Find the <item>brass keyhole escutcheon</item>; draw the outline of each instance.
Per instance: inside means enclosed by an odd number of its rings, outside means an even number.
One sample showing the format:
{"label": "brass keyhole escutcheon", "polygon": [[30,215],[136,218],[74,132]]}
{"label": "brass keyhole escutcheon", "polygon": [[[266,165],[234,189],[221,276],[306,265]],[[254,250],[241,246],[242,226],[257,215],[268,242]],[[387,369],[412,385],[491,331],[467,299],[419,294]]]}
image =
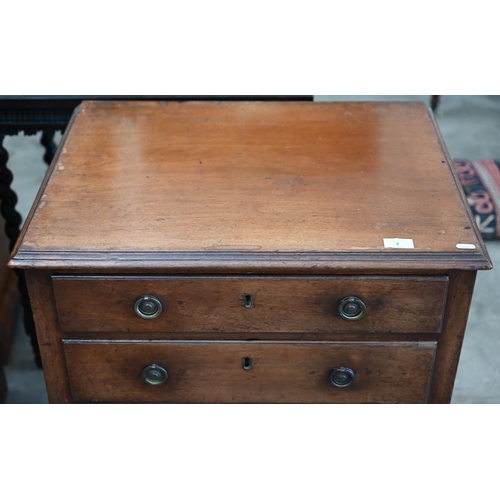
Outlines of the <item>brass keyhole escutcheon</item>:
{"label": "brass keyhole escutcheon", "polygon": [[244,294],[243,297],[244,307],[247,308],[253,308],[253,296],[249,294]]}
{"label": "brass keyhole escutcheon", "polygon": [[242,360],[242,366],[244,370],[248,371],[252,369],[252,359],[249,357],[244,357]]}

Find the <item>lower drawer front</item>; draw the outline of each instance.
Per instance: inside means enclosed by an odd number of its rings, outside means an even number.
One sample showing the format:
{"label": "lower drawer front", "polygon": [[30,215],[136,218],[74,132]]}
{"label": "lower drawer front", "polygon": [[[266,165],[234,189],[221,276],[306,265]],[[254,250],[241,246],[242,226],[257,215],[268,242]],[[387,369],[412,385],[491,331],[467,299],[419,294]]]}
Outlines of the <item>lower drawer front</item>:
{"label": "lower drawer front", "polygon": [[[317,342],[313,343],[242,342],[147,342],[83,342],[65,341],[65,351],[71,389],[74,401],[81,402],[236,403],[426,403],[435,349],[435,342],[394,344]],[[340,388],[333,385],[331,379],[337,382],[348,382],[351,375],[350,369],[354,374],[354,380],[349,386]],[[167,381],[161,385],[150,385],[163,377]]]}

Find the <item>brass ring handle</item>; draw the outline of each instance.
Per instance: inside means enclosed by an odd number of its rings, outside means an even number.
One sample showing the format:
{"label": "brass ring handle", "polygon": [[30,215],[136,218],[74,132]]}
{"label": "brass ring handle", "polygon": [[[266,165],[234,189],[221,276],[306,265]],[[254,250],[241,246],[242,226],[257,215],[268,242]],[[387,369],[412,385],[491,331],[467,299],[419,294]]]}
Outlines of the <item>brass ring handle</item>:
{"label": "brass ring handle", "polygon": [[330,373],[329,378],[330,383],[335,387],[340,388],[345,388],[350,386],[355,380],[355,374],[353,370],[347,367],[337,367]]}
{"label": "brass ring handle", "polygon": [[144,368],[142,372],[142,377],[148,385],[156,386],[163,385],[167,381],[169,376],[168,371],[164,368],[156,364],[152,364]]}
{"label": "brass ring handle", "polygon": [[344,319],[352,321],[361,319],[365,315],[366,311],[366,305],[360,298],[351,296],[352,297],[347,297],[341,300],[338,305],[338,312],[340,316]]}
{"label": "brass ring handle", "polygon": [[150,295],[143,295],[135,302],[134,306],[134,310],[136,314],[140,317],[144,319],[153,319],[157,317],[161,314],[163,309],[161,303],[158,298]]}

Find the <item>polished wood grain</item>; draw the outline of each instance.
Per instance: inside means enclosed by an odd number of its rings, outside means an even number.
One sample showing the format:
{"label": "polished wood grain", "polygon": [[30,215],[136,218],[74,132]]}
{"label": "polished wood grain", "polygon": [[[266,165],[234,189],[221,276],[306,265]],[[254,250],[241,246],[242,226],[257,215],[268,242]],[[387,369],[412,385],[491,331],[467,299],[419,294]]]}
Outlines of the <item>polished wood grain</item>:
{"label": "polished wood grain", "polygon": [[[141,332],[205,332],[216,338],[219,332],[278,333],[296,332],[341,333],[440,333],[448,280],[444,277],[323,277],[319,278],[281,277],[254,278],[246,277],[164,277],[53,276],[53,285],[61,329],[66,332],[122,332],[126,334]],[[337,308],[339,301],[348,296],[358,296],[366,305],[366,315],[358,321],[349,321],[340,317]],[[163,313],[155,319],[142,319],[134,312],[134,302],[143,295],[154,295],[163,305]],[[244,297],[252,294],[253,308],[244,308]]]}
{"label": "polished wood grain", "polygon": [[[456,374],[465,333],[476,276],[476,272],[450,272],[450,280],[449,299],[445,314],[444,330],[438,345],[429,402],[445,404],[451,401]],[[476,378],[476,374],[471,372],[470,376]]]}
{"label": "polished wood grain", "polygon": [[[444,258],[456,268],[488,268],[491,264],[450,169],[444,147],[436,134],[433,119],[424,105],[416,103],[162,103],[83,102],[37,201],[29,224],[14,255],[13,265],[28,267],[100,266],[104,263],[139,268],[151,267],[149,262],[169,268],[201,262],[202,268],[235,266],[234,259],[255,269],[259,262],[278,269],[298,263],[297,267],[313,268],[324,263],[326,269],[349,265],[356,270],[382,263],[387,267],[402,268],[406,259],[422,269],[424,258],[430,267]],[[383,238],[413,239],[415,250],[385,249]],[[473,249],[457,249],[456,244],[474,245]]]}
{"label": "polished wood grain", "polygon": [[[187,403],[191,402],[242,403],[426,403],[435,347],[433,343],[394,344],[304,343],[184,343],[166,342],[144,343],[105,343],[65,341],[64,345],[72,394],[76,402],[154,402]],[[342,365],[355,371],[356,379],[352,386],[341,389],[333,387],[327,379],[332,370]],[[162,366],[169,372],[169,378],[163,386],[148,386],[141,377],[142,370],[153,363]],[[244,370],[242,361],[246,356],[252,359],[252,370]]]}
{"label": "polished wood grain", "polygon": [[[12,254],[11,266],[26,269],[50,402],[249,402],[446,403],[450,401],[477,270],[491,268],[491,263],[431,112],[417,103],[152,103],[87,102],[75,113]],[[356,323],[339,319],[335,306],[344,296],[359,296],[367,305],[366,317]],[[143,294],[157,295],[165,309],[154,321],[137,318],[132,304]],[[141,379],[141,369],[152,363],[164,365],[172,376],[163,387],[150,387]],[[354,368],[357,380],[350,388],[338,389],[329,385],[328,374],[338,365]],[[415,249],[385,249],[383,238],[412,239]],[[253,295],[254,308],[243,307],[243,294]],[[242,358],[252,357],[252,370],[242,370]]]}
{"label": "polished wood grain", "polygon": [[38,270],[28,270],[25,274],[35,321],[36,331],[39,344],[48,396],[50,403],[71,403],[72,399],[69,389],[67,372],[62,345],[62,338],[58,326],[57,314],[54,300],[50,273]]}

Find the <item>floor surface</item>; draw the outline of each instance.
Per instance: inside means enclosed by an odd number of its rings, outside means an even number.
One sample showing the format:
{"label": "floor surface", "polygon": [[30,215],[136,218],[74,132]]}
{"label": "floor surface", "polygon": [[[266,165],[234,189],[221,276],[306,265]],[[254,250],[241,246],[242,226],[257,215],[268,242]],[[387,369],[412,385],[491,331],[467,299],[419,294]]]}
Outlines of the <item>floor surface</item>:
{"label": "floor surface", "polygon": [[[495,269],[487,272],[479,272],[473,299],[453,396],[452,403],[500,403],[500,241],[494,241],[487,244]],[[500,159],[500,96],[442,96],[436,116],[440,129],[453,159]],[[10,360],[5,369],[9,390],[6,403],[48,403],[42,371],[35,367],[28,338],[24,331],[20,315],[18,311]],[[44,153],[39,135],[26,137],[22,135],[6,138],[4,144],[10,155],[8,166],[14,173],[13,187],[20,199],[18,207],[24,218],[27,215],[47,168],[42,158]],[[315,96],[315,100],[419,100],[430,103],[430,96]]]}

